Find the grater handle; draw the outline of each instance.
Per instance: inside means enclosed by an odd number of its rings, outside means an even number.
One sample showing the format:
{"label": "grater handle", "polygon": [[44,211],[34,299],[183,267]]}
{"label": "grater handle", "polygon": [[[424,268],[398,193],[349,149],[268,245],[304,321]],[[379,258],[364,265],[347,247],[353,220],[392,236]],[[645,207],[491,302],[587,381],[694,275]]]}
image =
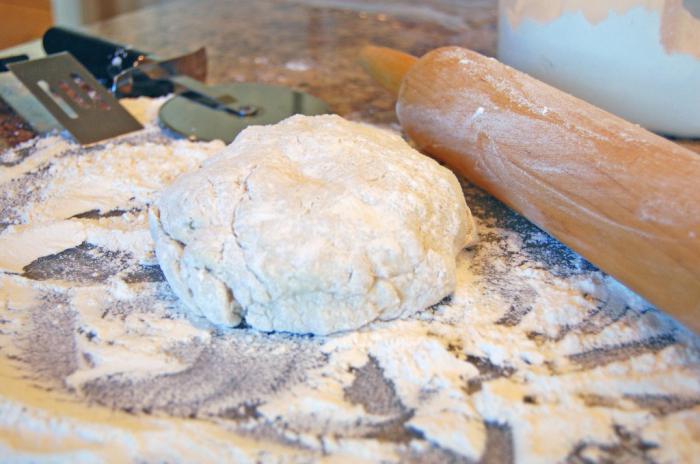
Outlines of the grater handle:
{"label": "grater handle", "polygon": [[45,32],[42,41],[43,47],[47,55],[65,51],[69,52],[82,64],[107,88],[111,85],[113,77],[124,70],[132,67],[136,63],[144,59],[147,53],[131,48],[130,46],[118,44],[80,32],[61,27],[51,27]]}

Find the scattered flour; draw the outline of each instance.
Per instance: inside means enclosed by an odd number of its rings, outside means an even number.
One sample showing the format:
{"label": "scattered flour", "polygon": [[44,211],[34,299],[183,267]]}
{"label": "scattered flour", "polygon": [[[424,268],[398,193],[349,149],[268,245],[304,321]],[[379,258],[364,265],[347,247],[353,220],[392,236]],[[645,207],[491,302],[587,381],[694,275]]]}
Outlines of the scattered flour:
{"label": "scattered flour", "polygon": [[307,60],[300,59],[298,60],[292,60],[285,63],[285,67],[291,71],[302,72],[307,71],[313,68],[313,64]]}
{"label": "scattered flour", "polygon": [[[0,235],[0,455],[11,461],[46,462],[145,461],[312,462],[316,461],[455,462],[483,460],[542,462],[601,460],[688,462],[700,454],[700,339],[496,201],[466,183],[462,187],[480,228],[480,245],[459,255],[456,291],[450,298],[407,319],[374,323],[361,330],[329,337],[312,337],[219,328],[186,313],[157,270],[147,229],[146,208],[159,190],[221,149],[221,143],[199,144],[169,138],[151,123],[145,131],[85,150],[54,134],[29,142],[23,162],[0,169],[2,225]],[[159,102],[143,99],[128,104],[143,120],[152,122]]]}

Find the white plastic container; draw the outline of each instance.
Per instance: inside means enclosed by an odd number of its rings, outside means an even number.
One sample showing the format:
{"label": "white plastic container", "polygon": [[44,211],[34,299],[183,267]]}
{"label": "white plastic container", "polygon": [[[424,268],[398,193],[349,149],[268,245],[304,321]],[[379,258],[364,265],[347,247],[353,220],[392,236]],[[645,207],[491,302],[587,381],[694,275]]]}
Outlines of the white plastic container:
{"label": "white plastic container", "polygon": [[635,123],[662,134],[683,137],[700,137],[700,0],[499,0],[499,35],[498,54],[501,61]]}

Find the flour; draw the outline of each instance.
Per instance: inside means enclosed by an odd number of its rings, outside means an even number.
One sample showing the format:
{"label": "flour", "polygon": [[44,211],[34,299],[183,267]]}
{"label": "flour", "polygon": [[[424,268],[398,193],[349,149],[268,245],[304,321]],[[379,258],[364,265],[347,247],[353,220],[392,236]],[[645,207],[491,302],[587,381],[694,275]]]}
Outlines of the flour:
{"label": "flour", "polygon": [[292,60],[285,63],[285,68],[292,71],[301,72],[308,71],[314,67],[314,63],[311,63],[307,60],[299,59],[301,60]]}
{"label": "flour", "polygon": [[80,244],[85,240],[85,231],[82,224],[70,221],[57,221],[46,224],[37,224],[30,227],[26,225],[17,225],[8,227],[3,234],[3,247],[0,253],[0,266],[5,270],[11,272],[21,272],[24,267],[42,256],[51,255]]}
{"label": "flour", "polygon": [[[456,292],[438,304],[407,319],[373,323],[359,331],[328,337],[309,337],[261,333],[245,328],[223,329],[186,313],[156,267],[146,221],[146,206],[175,176],[195,168],[222,147],[220,143],[200,144],[169,138],[151,123],[159,102],[142,99],[126,103],[150,123],[144,131],[86,150],[54,134],[26,143],[27,153],[5,152],[1,159],[23,159],[17,165],[0,168],[2,180],[0,247],[0,405],[0,455],[9,460],[91,462],[157,461],[302,462],[328,461],[457,462],[482,459],[549,462],[589,458],[687,463],[700,453],[697,424],[700,419],[700,339],[495,200],[466,183],[461,186],[479,224],[481,243],[458,256]],[[31,240],[17,241],[21,230],[31,235]],[[66,243],[55,241],[57,227]]]}

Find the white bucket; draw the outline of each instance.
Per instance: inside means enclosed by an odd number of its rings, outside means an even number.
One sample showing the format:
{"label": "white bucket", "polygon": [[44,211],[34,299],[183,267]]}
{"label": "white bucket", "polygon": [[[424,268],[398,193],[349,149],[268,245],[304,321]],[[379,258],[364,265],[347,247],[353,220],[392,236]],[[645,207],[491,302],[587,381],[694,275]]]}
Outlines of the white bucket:
{"label": "white bucket", "polygon": [[681,137],[700,137],[700,0],[499,0],[499,33],[498,56],[501,61],[559,88],[653,131],[666,135]]}

